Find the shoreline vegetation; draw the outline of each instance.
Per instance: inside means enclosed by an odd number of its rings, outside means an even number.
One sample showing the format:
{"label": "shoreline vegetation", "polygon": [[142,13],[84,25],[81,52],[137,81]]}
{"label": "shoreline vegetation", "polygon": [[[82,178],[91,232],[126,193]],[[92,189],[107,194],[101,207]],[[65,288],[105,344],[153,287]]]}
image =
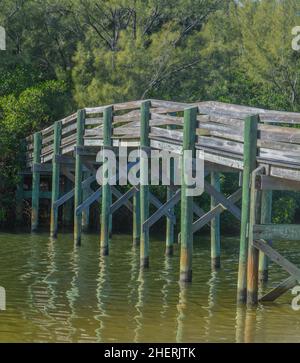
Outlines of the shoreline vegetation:
{"label": "shoreline vegetation", "polygon": [[[299,5],[297,0],[286,0],[279,2],[264,0],[257,2],[250,0],[235,1],[207,0],[143,1],[121,0],[88,0],[84,2],[75,0],[54,0],[17,2],[12,0],[5,0],[1,6],[0,25],[4,27],[7,35],[6,50],[0,53],[0,229],[13,230],[15,218],[15,195],[18,173],[22,165],[21,142],[23,138],[84,106],[94,106],[137,99],[156,98],[189,102],[213,100],[272,109],[300,112],[300,53],[292,49],[292,30],[299,22]],[[300,197],[291,192],[275,192],[273,198],[273,223],[296,223],[300,221]],[[221,220],[222,232],[226,234],[238,234],[239,225],[226,211]],[[221,188],[226,196],[237,188],[237,177],[221,178]],[[131,223],[131,218],[120,211],[118,232],[124,232]],[[205,210],[209,209],[210,198],[203,195],[195,200]],[[164,188],[157,188],[162,198],[166,198]],[[25,207],[24,225],[29,225]],[[161,222],[158,234],[166,227]],[[43,205],[45,212],[49,206]]]}

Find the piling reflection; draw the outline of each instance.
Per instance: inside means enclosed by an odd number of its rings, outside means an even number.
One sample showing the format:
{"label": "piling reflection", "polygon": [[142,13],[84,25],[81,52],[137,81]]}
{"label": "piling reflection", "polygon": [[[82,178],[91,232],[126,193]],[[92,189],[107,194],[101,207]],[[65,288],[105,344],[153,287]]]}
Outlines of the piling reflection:
{"label": "piling reflection", "polygon": [[69,268],[71,272],[72,278],[71,276],[70,288],[66,292],[66,297],[68,302],[68,306],[70,310],[70,313],[67,320],[70,328],[69,334],[68,335],[71,342],[76,333],[76,329],[73,324],[73,322],[77,317],[76,308],[76,304],[79,297],[79,283],[78,285],[79,277],[79,268],[80,270],[79,261],[80,258],[78,248],[73,248],[70,254],[70,259]]}
{"label": "piling reflection", "polygon": [[246,310],[245,306],[241,305],[243,304],[238,304],[237,307],[236,312],[235,327],[236,333],[236,337],[235,339],[236,343],[243,343],[244,341],[245,324]]}
{"label": "piling reflection", "polygon": [[177,318],[176,343],[180,343],[184,342],[184,328],[186,320],[186,314],[188,307],[187,293],[188,291],[188,284],[183,283],[179,283],[180,290],[179,293],[179,300],[177,306],[177,313],[178,311]]}
{"label": "piling reflection", "polygon": [[206,309],[208,313],[208,315],[204,318],[206,322],[205,327],[205,335],[207,341],[211,335],[211,325],[213,324],[212,320],[214,316],[214,310],[213,312],[217,299],[217,281],[218,271],[214,269],[211,273],[211,276],[207,283],[209,287],[208,298],[208,305]]}
{"label": "piling reflection", "polygon": [[[60,235],[57,240],[49,239],[48,234],[32,235],[11,235],[4,234],[2,238],[3,244],[3,252],[0,256],[1,274],[1,285],[6,288],[8,297],[7,310],[0,314],[0,341],[45,342],[145,342],[149,341],[206,342],[265,342],[288,341],[299,342],[299,326],[287,298],[288,304],[272,304],[248,310],[245,306],[236,306],[236,273],[232,272],[231,261],[224,256],[224,269],[213,273],[207,263],[209,255],[201,244],[195,246],[194,280],[191,285],[178,284],[178,259],[176,253],[173,258],[162,258],[163,250],[161,241],[153,241],[151,245],[151,266],[149,271],[139,271],[139,248],[133,248],[131,238],[121,236],[112,241],[110,256],[103,258],[99,252],[99,239],[97,235],[85,235],[82,246],[78,248],[73,248],[73,236],[69,234]],[[280,271],[272,278],[277,281],[283,278]]]}
{"label": "piling reflection", "polygon": [[138,287],[137,289],[138,293],[138,297],[137,302],[135,306],[136,312],[134,319],[136,323],[136,327],[134,331],[134,342],[137,343],[141,342],[142,340],[143,324],[144,316],[143,312],[144,308],[145,294],[145,271],[141,268],[139,273],[138,280]]}
{"label": "piling reflection", "polygon": [[172,282],[171,276],[172,266],[170,259],[170,257],[166,256],[164,262],[164,267],[162,271],[162,278],[164,282],[161,290],[162,296],[162,308],[160,314],[162,319],[166,318],[166,314],[168,310],[169,306],[169,292]]}
{"label": "piling reflection", "polygon": [[257,309],[251,308],[246,309],[245,325],[244,342],[247,343],[251,343],[255,342],[256,324],[256,319]]}
{"label": "piling reflection", "polygon": [[107,256],[102,256],[99,253],[99,272],[97,280],[96,297],[97,295],[97,308],[98,312],[94,318],[99,322],[99,327],[95,330],[97,342],[104,342],[103,336],[105,328],[105,318],[107,318],[106,304],[105,299],[105,295],[107,295],[108,271],[107,260]]}

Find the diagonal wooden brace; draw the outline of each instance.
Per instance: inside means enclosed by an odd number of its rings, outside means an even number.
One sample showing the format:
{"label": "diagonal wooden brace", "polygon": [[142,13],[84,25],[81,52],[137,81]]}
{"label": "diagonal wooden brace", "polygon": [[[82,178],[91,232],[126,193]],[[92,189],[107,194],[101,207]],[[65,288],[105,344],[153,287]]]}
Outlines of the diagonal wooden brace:
{"label": "diagonal wooden brace", "polygon": [[[168,211],[172,208],[180,201],[181,196],[181,192],[182,191],[178,190],[175,195],[171,198],[164,204],[149,218],[145,221],[143,225],[143,229],[145,230],[150,227],[159,220],[162,216],[166,215]],[[176,223],[176,219],[175,218],[175,222],[174,225]]]}
{"label": "diagonal wooden brace", "polygon": [[206,192],[212,196],[220,203],[238,219],[240,220],[241,218],[241,213],[240,209],[236,206],[221,193],[218,191],[210,184],[206,181],[204,182],[204,186],[205,192]]}
{"label": "diagonal wooden brace", "polygon": [[[193,233],[197,232],[200,229],[218,215],[228,209],[221,203],[202,216],[197,220],[193,223]],[[241,198],[242,194],[242,189],[239,189],[229,197],[228,196],[227,200],[233,203],[236,203]]]}

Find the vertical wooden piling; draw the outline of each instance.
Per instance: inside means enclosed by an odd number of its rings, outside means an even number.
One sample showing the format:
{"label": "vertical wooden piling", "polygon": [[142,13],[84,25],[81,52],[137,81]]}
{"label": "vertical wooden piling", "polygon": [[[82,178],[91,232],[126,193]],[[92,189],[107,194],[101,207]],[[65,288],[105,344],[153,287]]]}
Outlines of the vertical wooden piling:
{"label": "vertical wooden piling", "polygon": [[244,122],[244,161],[243,176],[242,199],[241,224],[240,242],[239,265],[237,295],[238,302],[246,302],[247,296],[247,266],[248,244],[248,227],[249,217],[250,195],[250,188],[251,174],[256,166],[257,144],[257,127],[259,118],[257,114],[246,118]]}
{"label": "vertical wooden piling", "polygon": [[[173,256],[174,250],[174,225],[170,219],[166,217],[166,256]],[[170,183],[174,183],[174,160],[175,159],[171,158],[170,163]],[[167,201],[171,199],[173,197],[174,193],[174,192],[170,186],[167,186]],[[167,128],[168,130],[172,130],[176,127],[173,125],[168,125]],[[169,210],[174,216],[174,207]]]}
{"label": "vertical wooden piling", "polygon": [[[23,174],[19,174],[19,180],[17,184],[16,197],[16,224],[18,225],[22,225],[23,223],[23,209],[24,189],[24,176]],[[26,162],[26,148],[27,144],[25,139],[23,139],[20,143],[20,147],[18,159],[19,163],[21,169]]]}
{"label": "vertical wooden piling", "polygon": [[[90,214],[90,206],[88,206],[82,213],[82,229],[85,233],[86,232],[89,230]],[[89,197],[90,193],[88,188],[84,188],[83,191],[83,201],[84,201]],[[84,180],[88,178],[90,176],[90,172],[83,172],[83,176]]]}
{"label": "vertical wooden piling", "polygon": [[133,244],[136,245],[136,246],[140,244],[140,235],[141,231],[140,220],[140,193],[138,190],[133,197]]}
{"label": "vertical wooden piling", "polygon": [[248,256],[247,277],[247,305],[256,305],[258,302],[258,278],[259,250],[253,246],[253,226],[260,223],[261,203],[261,191],[257,190],[255,184],[256,177],[256,173],[254,171],[252,174],[251,188],[250,199],[250,206],[249,225],[248,229],[249,237]]}
{"label": "vertical wooden piling", "polygon": [[20,178],[18,184],[17,183],[16,198],[16,221],[17,225],[22,225],[23,219],[23,205],[24,187],[24,177],[25,176],[21,175],[18,177]]}
{"label": "vertical wooden piling", "polygon": [[[82,224],[82,213],[76,214],[76,210],[78,206],[82,203],[82,179],[83,175],[82,168],[82,162],[81,157],[77,149],[76,149],[75,174],[75,179],[74,202],[74,241],[77,246],[80,246],[81,242]],[[85,119],[85,110],[83,109],[78,111],[77,116],[77,129],[76,144],[76,148],[81,147],[84,146],[84,141]]]}
{"label": "vertical wooden piling", "polygon": [[[100,247],[100,252],[103,257],[109,254],[109,246],[110,232],[111,216],[110,209],[112,197],[111,194],[111,186],[107,183],[102,184],[102,197],[101,224]],[[103,115],[103,150],[107,149],[111,149],[112,145],[112,128],[113,108],[110,106],[105,108]],[[108,176],[107,172],[104,171],[103,180],[105,180]]]}
{"label": "vertical wooden piling", "polygon": [[31,226],[31,231],[34,232],[38,229],[39,221],[39,206],[40,184],[40,171],[36,168],[37,164],[41,164],[41,156],[42,140],[42,136],[41,132],[34,133],[34,142],[33,161],[32,184],[32,203]]}
{"label": "vertical wooden piling", "polygon": [[[211,265],[213,270],[216,269],[220,268],[221,264],[220,255],[221,254],[220,249],[221,249],[220,244],[220,215],[217,215],[216,217],[211,220]],[[211,175],[211,183],[214,188],[218,191],[220,191],[220,174],[216,172],[212,172]],[[218,203],[212,195],[211,198],[211,209],[213,209]]]}
{"label": "vertical wooden piling", "polygon": [[60,170],[60,165],[56,160],[56,156],[60,155],[61,138],[62,124],[59,120],[54,125],[54,142],[53,147],[52,170],[52,193],[51,206],[50,229],[50,235],[53,239],[57,237],[58,221],[58,209],[55,205],[55,203],[59,197]]}
{"label": "vertical wooden piling", "polygon": [[[146,159],[141,153],[140,162],[140,178],[141,182],[140,187],[140,215],[141,219],[140,254],[140,268],[149,268],[149,230],[148,228],[144,230],[143,223],[148,219],[149,215],[149,185],[144,185],[149,178],[149,163],[148,156]],[[140,138],[140,145],[141,151],[149,156],[150,154],[149,124],[150,120],[150,101],[144,101],[141,105],[141,115]]]}
{"label": "vertical wooden piling", "polygon": [[[272,219],[272,191],[268,190],[264,190],[262,191],[261,200],[261,224],[270,224]],[[262,282],[267,282],[268,280],[268,269],[269,259],[264,253],[260,251],[259,256],[259,281]]]}
{"label": "vertical wooden piling", "polygon": [[[73,198],[64,203],[63,208],[63,216],[62,214],[63,221],[63,225],[68,227],[72,225],[73,215]],[[65,176],[64,187],[64,194],[65,194],[71,191],[73,183],[66,177]]]}
{"label": "vertical wooden piling", "polygon": [[184,155],[185,151],[190,150],[194,158],[195,154],[195,143],[196,133],[197,111],[198,111],[197,107],[184,109],[184,120],[183,143],[182,169],[181,192],[181,243],[180,266],[180,282],[192,282],[192,264],[193,242],[193,233],[192,229],[193,217],[193,196],[187,194],[189,187],[186,183],[185,176],[185,165],[186,161]]}

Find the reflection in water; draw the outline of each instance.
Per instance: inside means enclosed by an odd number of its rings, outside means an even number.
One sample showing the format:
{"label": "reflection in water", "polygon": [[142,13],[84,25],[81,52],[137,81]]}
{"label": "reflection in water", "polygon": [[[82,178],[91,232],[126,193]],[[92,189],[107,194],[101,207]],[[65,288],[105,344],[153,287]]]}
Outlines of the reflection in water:
{"label": "reflection in water", "polygon": [[69,333],[68,335],[69,341],[73,341],[73,338],[76,333],[76,329],[73,326],[72,322],[77,318],[76,311],[76,302],[79,297],[78,281],[79,281],[79,258],[78,248],[74,247],[70,255],[70,269],[72,273],[72,276],[70,285],[70,289],[66,291],[66,297],[68,302],[69,310],[70,308],[70,313],[67,319],[68,324],[69,328]]}
{"label": "reflection in water", "polygon": [[[139,271],[139,247],[132,247],[131,236],[115,236],[111,242],[110,257],[100,257],[98,235],[85,235],[81,248],[74,248],[72,234],[61,234],[57,240],[49,239],[47,234],[0,234],[1,251],[0,256],[0,285],[6,287],[7,297],[7,310],[0,313],[0,342],[55,342],[87,341],[96,342],[152,342],[206,342],[274,342],[281,341],[300,342],[300,328],[299,313],[293,311],[290,306],[291,295],[287,294],[281,298],[280,302],[250,310],[242,306],[236,306],[235,298],[236,294],[238,240],[224,238],[223,260],[222,269],[217,272],[211,272],[210,265],[209,241],[204,238],[194,246],[193,284],[178,284],[179,255],[177,250],[172,258],[163,257],[164,245],[159,241],[151,241],[151,265],[149,271]],[[276,265],[271,266],[269,287],[286,276]],[[295,263],[300,262],[299,246],[291,243],[290,252],[293,256]],[[277,243],[279,248],[285,248],[286,244]]]}
{"label": "reflection in water", "polygon": [[245,326],[244,333],[244,342],[246,343],[250,343],[255,342],[256,322],[256,309],[250,309],[250,308],[246,310]]}
{"label": "reflection in water", "polygon": [[162,319],[166,319],[166,315],[169,305],[169,296],[168,298],[170,288],[172,283],[171,274],[172,266],[170,261],[170,257],[166,256],[165,255],[164,264],[164,268],[162,271],[162,278],[164,282],[163,286],[161,290],[162,294],[162,307],[161,312],[160,314]]}
{"label": "reflection in water", "polygon": [[211,273],[211,277],[208,282],[209,287],[208,300],[208,308],[207,306],[208,316],[204,318],[206,322],[205,327],[205,336],[210,338],[211,334],[211,329],[212,319],[214,315],[213,309],[214,309],[216,303],[217,295],[217,288],[216,284],[217,280],[217,271],[212,271]]}
{"label": "reflection in water", "polygon": [[183,341],[183,331],[185,323],[186,318],[187,304],[188,303],[187,298],[188,284],[183,283],[179,283],[180,288],[179,297],[179,301],[177,305],[177,310],[178,312],[177,319],[176,343],[182,343]]}
{"label": "reflection in water", "polygon": [[105,328],[105,317],[107,317],[106,308],[106,306],[104,298],[106,292],[107,274],[107,256],[101,256],[99,253],[99,272],[97,282],[97,288],[96,292],[97,298],[97,305],[99,313],[95,316],[96,320],[99,322],[99,326],[96,330],[97,343],[98,342],[103,342],[103,340],[102,335]]}
{"label": "reflection in water", "polygon": [[137,343],[141,342],[141,338],[143,327],[143,313],[145,294],[145,281],[144,277],[145,271],[141,268],[140,271],[138,278],[138,298],[137,302],[135,306],[136,312],[134,319],[136,323],[136,327],[134,331],[134,342]]}
{"label": "reflection in water", "polygon": [[236,343],[244,343],[244,337],[245,325],[246,313],[246,309],[244,305],[238,304],[236,309],[235,328],[236,332],[235,339]]}

